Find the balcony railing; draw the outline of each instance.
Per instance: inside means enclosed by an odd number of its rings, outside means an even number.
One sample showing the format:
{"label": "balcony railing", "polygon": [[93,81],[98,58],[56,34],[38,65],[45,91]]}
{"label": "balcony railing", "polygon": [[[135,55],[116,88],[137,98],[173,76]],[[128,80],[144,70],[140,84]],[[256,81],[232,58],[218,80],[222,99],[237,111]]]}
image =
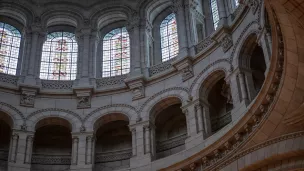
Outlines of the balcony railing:
{"label": "balcony railing", "polygon": [[58,155],[38,154],[33,154],[31,163],[33,164],[50,165],[70,165],[71,163],[71,155]]}
{"label": "balcony railing", "polygon": [[127,149],[123,150],[115,151],[106,152],[96,153],[96,155],[95,162],[97,163],[101,163],[117,161],[129,159],[132,157],[132,149]]}
{"label": "balcony railing", "polygon": [[212,128],[213,132],[215,132],[220,129],[227,125],[228,124],[232,121],[231,112],[231,111],[227,112],[226,114],[216,118],[213,118],[211,121]]}
{"label": "balcony railing", "polygon": [[157,146],[156,151],[159,152],[165,151],[171,149],[185,144],[185,141],[187,137],[187,134],[182,134],[182,135],[172,138],[169,139],[161,142],[157,143]]}

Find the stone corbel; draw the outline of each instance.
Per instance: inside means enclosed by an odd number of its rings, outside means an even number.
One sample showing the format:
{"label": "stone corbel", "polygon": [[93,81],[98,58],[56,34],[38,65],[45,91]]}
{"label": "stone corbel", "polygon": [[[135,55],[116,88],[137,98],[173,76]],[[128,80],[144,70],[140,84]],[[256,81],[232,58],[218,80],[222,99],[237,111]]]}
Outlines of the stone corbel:
{"label": "stone corbel", "polygon": [[226,53],[233,45],[233,43],[232,36],[229,34],[225,34],[221,40],[220,41],[223,51],[224,52]]}
{"label": "stone corbel", "polygon": [[184,82],[188,80],[194,76],[193,70],[192,59],[189,55],[188,57],[182,58],[183,59],[173,61],[172,64],[181,74],[182,76],[182,81]]}
{"label": "stone corbel", "polygon": [[20,102],[20,106],[29,107],[34,107],[36,94],[37,94],[38,90],[37,88],[22,87],[21,89]]}
{"label": "stone corbel", "polygon": [[132,99],[133,101],[136,100],[140,99],[145,97],[145,89],[144,85],[145,81],[144,77],[141,75],[139,76],[134,77],[130,77],[126,79],[125,78],[125,82],[133,93],[133,97]]}
{"label": "stone corbel", "polygon": [[91,106],[91,101],[92,89],[90,88],[86,89],[74,89],[75,95],[76,93],[77,101],[77,108],[80,109],[90,108]]}

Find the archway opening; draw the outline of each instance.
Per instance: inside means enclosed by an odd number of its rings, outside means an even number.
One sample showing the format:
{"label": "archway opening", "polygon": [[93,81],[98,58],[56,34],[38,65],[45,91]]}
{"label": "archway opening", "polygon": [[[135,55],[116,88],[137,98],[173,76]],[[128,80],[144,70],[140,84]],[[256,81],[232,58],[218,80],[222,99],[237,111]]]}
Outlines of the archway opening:
{"label": "archway opening", "polygon": [[215,83],[213,87],[212,87],[208,96],[209,109],[211,121],[211,126],[212,132],[216,132],[231,122],[231,111],[233,108],[233,104],[232,100],[229,86],[228,86],[225,81],[223,77],[220,80]]}
{"label": "archway opening", "polygon": [[11,130],[13,123],[12,119],[6,114],[2,112],[0,112],[0,169],[7,170],[8,158],[9,150],[10,146]]}
{"label": "archway opening", "polygon": [[265,80],[266,63],[265,62],[263,50],[260,46],[256,45],[252,53],[250,60],[250,68],[252,73],[252,77],[254,85],[254,87],[256,94],[260,91]]}
{"label": "archway opening", "polygon": [[154,108],[155,114],[154,112],[155,122],[154,120],[155,126],[155,133],[156,153],[155,158],[158,159],[166,157],[179,152],[185,149],[185,140],[187,137],[187,127],[186,118],[185,114],[181,111],[181,101],[176,98],[170,98],[165,100],[158,103]]}
{"label": "archway opening", "polygon": [[114,170],[126,168],[130,167],[130,159],[132,156],[132,135],[129,129],[128,124],[129,126],[129,121],[128,117],[122,114],[110,114],[100,118],[94,125],[96,132],[95,156],[95,166],[94,170]]}
{"label": "archway opening", "polygon": [[31,170],[34,171],[43,170],[46,168],[52,168],[53,171],[58,171],[69,170],[71,163],[72,141],[71,130],[71,126],[69,122],[63,119],[59,118],[47,118],[40,121],[36,124],[36,130],[34,138],[33,147],[32,161]]}

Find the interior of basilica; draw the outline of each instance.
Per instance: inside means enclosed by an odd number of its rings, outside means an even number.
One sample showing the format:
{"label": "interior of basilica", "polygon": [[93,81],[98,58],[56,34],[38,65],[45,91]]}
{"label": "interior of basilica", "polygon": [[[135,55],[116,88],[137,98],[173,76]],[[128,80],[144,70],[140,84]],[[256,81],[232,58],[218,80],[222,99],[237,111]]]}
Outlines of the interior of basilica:
{"label": "interior of basilica", "polygon": [[304,0],[103,0],[0,0],[0,171],[304,171]]}

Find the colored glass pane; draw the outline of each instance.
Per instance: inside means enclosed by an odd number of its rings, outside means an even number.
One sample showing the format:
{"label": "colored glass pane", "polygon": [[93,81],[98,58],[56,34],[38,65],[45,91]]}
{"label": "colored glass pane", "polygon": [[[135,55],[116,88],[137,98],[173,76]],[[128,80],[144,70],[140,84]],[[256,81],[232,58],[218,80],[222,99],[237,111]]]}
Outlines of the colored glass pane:
{"label": "colored glass pane", "polygon": [[235,0],[235,6],[237,7],[239,4],[239,0]]}
{"label": "colored glass pane", "polygon": [[219,14],[218,9],[217,0],[211,0],[211,7],[213,19],[214,29],[216,30],[218,26],[219,20]]}
{"label": "colored glass pane", "polygon": [[41,62],[40,73],[40,78],[48,80],[72,80],[76,79],[77,68],[77,64],[78,46],[75,37],[74,33],[64,32],[54,32],[47,35],[47,39],[44,43],[43,46]]}
{"label": "colored glass pane", "polygon": [[178,39],[177,26],[175,15],[175,14],[172,13],[163,20],[160,26],[161,45],[162,59],[163,62],[168,60],[177,56],[179,51]]}
{"label": "colored glass pane", "polygon": [[16,75],[18,61],[19,55],[19,51],[21,39],[21,35],[19,31],[14,27],[8,24],[0,22],[0,73],[3,73],[12,75]]}
{"label": "colored glass pane", "polygon": [[121,28],[118,28],[113,30],[107,34],[105,36],[103,40],[103,50],[102,77],[108,77],[121,75],[129,73],[130,69],[130,44],[129,35],[125,27]]}

